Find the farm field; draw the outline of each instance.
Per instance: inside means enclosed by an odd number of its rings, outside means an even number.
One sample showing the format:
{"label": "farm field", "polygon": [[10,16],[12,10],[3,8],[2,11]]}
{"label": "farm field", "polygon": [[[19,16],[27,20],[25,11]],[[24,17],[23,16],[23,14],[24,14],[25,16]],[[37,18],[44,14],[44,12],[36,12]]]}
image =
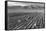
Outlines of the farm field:
{"label": "farm field", "polygon": [[43,13],[39,13],[35,12],[33,13],[9,13],[9,17],[8,24],[8,29],[12,30],[13,28],[13,30],[18,29],[33,29],[42,28],[46,27],[43,25],[45,25],[44,14]]}

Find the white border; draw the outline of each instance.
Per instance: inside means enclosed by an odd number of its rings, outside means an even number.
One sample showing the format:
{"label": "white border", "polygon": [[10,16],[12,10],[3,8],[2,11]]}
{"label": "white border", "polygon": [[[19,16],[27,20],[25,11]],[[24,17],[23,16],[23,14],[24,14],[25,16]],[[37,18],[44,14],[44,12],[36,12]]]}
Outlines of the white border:
{"label": "white border", "polygon": [[[0,31],[6,31],[4,30],[5,28],[5,0],[0,0]],[[44,0],[24,0],[27,1],[38,2],[45,2],[46,4],[46,1]],[[29,30],[26,31],[45,31],[46,29],[38,29],[40,30],[36,29],[33,29]],[[46,25],[46,14],[45,15],[45,27]],[[21,1],[25,1],[23,0],[18,0]],[[23,30],[18,30],[21,31],[25,31]],[[46,13],[46,11],[44,12]],[[46,9],[45,8],[45,10],[46,10]]]}

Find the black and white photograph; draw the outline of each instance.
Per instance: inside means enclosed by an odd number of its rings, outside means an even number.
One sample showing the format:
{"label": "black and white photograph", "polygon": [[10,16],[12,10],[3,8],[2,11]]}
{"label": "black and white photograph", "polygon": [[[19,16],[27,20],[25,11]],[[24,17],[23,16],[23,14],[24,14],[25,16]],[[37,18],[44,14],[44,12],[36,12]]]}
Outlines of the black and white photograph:
{"label": "black and white photograph", "polygon": [[45,3],[43,2],[34,2],[22,1],[9,1],[5,4],[7,4],[7,11],[6,9],[7,13],[5,14],[7,14],[6,19],[8,19],[4,22],[7,23],[5,25],[5,29],[10,30],[22,30],[35,29],[45,29]]}

